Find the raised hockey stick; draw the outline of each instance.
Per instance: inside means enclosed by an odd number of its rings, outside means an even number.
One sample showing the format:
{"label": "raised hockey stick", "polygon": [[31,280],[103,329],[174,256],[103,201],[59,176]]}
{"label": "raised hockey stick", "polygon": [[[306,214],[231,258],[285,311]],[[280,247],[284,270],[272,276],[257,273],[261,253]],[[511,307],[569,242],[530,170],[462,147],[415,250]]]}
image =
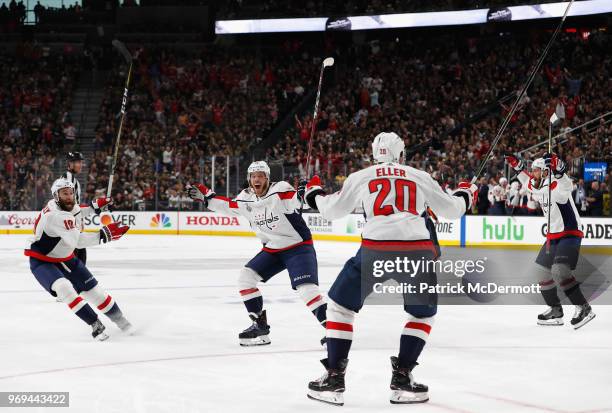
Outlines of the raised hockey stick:
{"label": "raised hockey stick", "polygon": [[[310,165],[313,140],[315,130],[321,91],[324,71],[325,68],[333,66],[334,62],[334,57],[329,57],[324,59],[321,66],[319,79],[314,109],[313,117],[309,139],[307,155],[306,162],[307,179],[310,178]],[[305,201],[301,200],[300,205],[300,215],[302,215],[304,202]]]}
{"label": "raised hockey stick", "polygon": [[111,194],[115,171],[118,156],[118,152],[122,131],[122,129],[125,117],[129,86],[131,78],[133,64],[133,60],[132,56],[123,43],[116,39],[112,41],[112,45],[116,48],[128,63],[129,67],[124,90],[121,107],[121,117],[115,143],[114,151],[111,163],[111,169],[109,177],[107,192],[107,197],[111,197]]}
{"label": "raised hockey stick", "polygon": [[[550,240],[548,236],[550,232],[551,214],[552,204],[551,199],[551,195],[552,187],[551,189],[552,179],[552,169],[550,164],[548,167],[548,198],[547,221],[547,230],[546,249],[546,253],[550,255]],[[548,154],[552,157],[552,131],[554,123],[559,119],[554,112],[549,120],[549,124],[548,127],[549,131],[548,138]]]}
{"label": "raised hockey stick", "polygon": [[501,125],[497,133],[489,150],[483,159],[475,175],[472,179],[471,183],[474,185],[484,170],[495,148],[513,116],[526,92],[540,69],[542,64],[546,57],[550,48],[554,42],[564,23],[574,0],[570,0],[566,8],[563,16],[546,46],[542,54],[533,68],[512,106]]}

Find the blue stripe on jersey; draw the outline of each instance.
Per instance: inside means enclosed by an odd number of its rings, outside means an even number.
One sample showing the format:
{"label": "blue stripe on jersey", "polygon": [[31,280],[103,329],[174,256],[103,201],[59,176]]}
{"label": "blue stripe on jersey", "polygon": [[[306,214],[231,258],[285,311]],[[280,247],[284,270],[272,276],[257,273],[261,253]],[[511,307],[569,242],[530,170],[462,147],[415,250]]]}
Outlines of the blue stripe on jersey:
{"label": "blue stripe on jersey", "polygon": [[43,231],[41,239],[31,244],[31,250],[39,253],[44,255],[48,255],[57,245],[61,241],[61,237],[50,237]]}
{"label": "blue stripe on jersey", "polygon": [[297,233],[299,234],[303,241],[310,240],[312,237],[311,233],[304,220],[300,214],[296,212],[290,214],[284,214],[288,221],[292,226]]}
{"label": "blue stripe on jersey", "polygon": [[573,230],[578,229],[578,226],[574,211],[570,203],[572,201],[568,199],[568,200],[565,204],[561,204],[557,202],[558,207],[562,217],[564,225],[564,230]]}

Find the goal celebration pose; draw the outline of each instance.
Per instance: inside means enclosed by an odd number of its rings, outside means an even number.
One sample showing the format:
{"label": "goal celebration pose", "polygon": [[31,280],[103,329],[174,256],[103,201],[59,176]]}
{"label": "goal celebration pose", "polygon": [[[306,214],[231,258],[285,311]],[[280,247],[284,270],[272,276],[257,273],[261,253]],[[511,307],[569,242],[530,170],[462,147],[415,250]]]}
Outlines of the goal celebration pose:
{"label": "goal celebration pose", "polygon": [[[333,220],[349,214],[358,206],[363,206],[366,220],[362,235],[362,244],[356,255],[348,260],[330,289],[327,328],[327,358],[321,361],[328,372],[318,380],[310,382],[308,396],[313,399],[337,405],[343,405],[344,380],[353,334],[353,322],[356,314],[362,308],[365,298],[362,293],[362,266],[366,256],[375,256],[383,251],[394,251],[408,255],[414,260],[435,260],[437,256],[436,246],[427,225],[428,217],[422,215],[429,207],[440,216],[452,219],[460,218],[471,206],[477,187],[463,182],[452,195],[444,192],[429,174],[403,164],[404,142],[397,134],[384,132],[376,136],[373,142],[373,156],[377,164],[352,174],[345,180],[341,191],[328,195],[323,191],[319,177],[315,175],[305,186],[305,200],[311,208],[317,208],[325,219]],[[404,297],[404,310],[409,314],[400,339],[399,355],[392,357],[391,403],[415,403],[428,401],[428,387],[413,381],[412,371],[430,333],[437,310],[437,295],[430,293],[422,305]],[[436,284],[436,274],[425,269],[414,276]]]}
{"label": "goal celebration pose", "polygon": [[124,316],[119,307],[111,296],[99,286],[97,281],[84,264],[74,253],[76,248],[84,248],[119,239],[130,229],[115,222],[103,227],[100,231],[93,233],[81,232],[81,215],[106,211],[112,202],[110,198],[99,198],[92,202],[90,207],[81,208],[75,201],[74,183],[64,178],[59,178],[53,184],[51,190],[53,197],[37,217],[34,229],[35,234],[29,248],[25,250],[25,255],[29,257],[31,271],[44,289],[64,303],[81,319],[92,327],[92,336],[99,341],[107,340],[108,336],[105,332],[105,327],[89,304],[95,306],[115,323],[123,332],[129,332],[132,326]]}
{"label": "goal celebration pose", "polygon": [[211,210],[232,215],[240,215],[247,218],[256,235],[263,244],[262,250],[243,267],[238,280],[239,292],[253,324],[239,335],[240,344],[244,346],[263,345],[270,343],[269,334],[270,330],[261,292],[257,286],[261,282],[266,282],[280,272],[286,269],[290,275],[291,285],[320,323],[325,327],[327,305],[318,288],[317,260],[311,233],[302,217],[297,211],[300,207],[300,201],[294,188],[288,182],[270,182],[270,169],[264,160],[251,163],[246,174],[249,186],[234,199],[218,196],[203,184],[187,187],[189,196],[193,199],[202,201]]}
{"label": "goal celebration pose", "polygon": [[547,153],[541,158],[535,159],[531,167],[531,175],[524,170],[524,161],[512,155],[505,156],[506,162],[518,173],[517,177],[523,186],[531,193],[541,206],[546,217],[550,213],[550,226],[547,230],[547,240],[541,249],[536,259],[536,276],[539,282],[540,290],[545,302],[549,307],[546,311],[538,316],[538,325],[563,325],[563,309],[557,293],[557,285],[561,288],[572,304],[576,306],[571,324],[576,330],[593,319],[595,315],[583,294],[579,284],[572,273],[577,264],[583,234],[579,215],[572,196],[573,186],[571,178],[565,174],[566,164],[554,154]]}

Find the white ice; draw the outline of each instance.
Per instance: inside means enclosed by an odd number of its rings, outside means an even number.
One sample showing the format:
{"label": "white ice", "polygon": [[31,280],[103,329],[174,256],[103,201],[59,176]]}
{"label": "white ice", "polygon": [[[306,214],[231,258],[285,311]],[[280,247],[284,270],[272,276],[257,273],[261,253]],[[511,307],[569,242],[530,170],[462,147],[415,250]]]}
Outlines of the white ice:
{"label": "white ice", "polygon": [[[112,338],[103,343],[92,341],[89,328],[41,288],[31,274],[23,251],[25,236],[0,235],[0,391],[70,391],[70,408],[74,412],[310,412],[331,411],[332,407],[306,399],[306,383],[324,373],[319,361],[325,354],[318,343],[324,332],[291,288],[285,271],[261,288],[270,323],[272,345],[254,348],[240,348],[236,335],[250,324],[235,285],[239,268],[261,248],[255,238],[129,235],[118,242],[88,250],[90,270],[112,295],[139,331],[135,336],[124,336],[103,317]],[[535,306],[441,306],[429,341],[414,372],[417,380],[430,386],[430,402],[423,405],[399,406],[389,405],[390,356],[398,353],[399,337],[407,316],[399,306],[367,306],[357,315],[355,337],[346,379],[345,412],[409,411],[414,412],[523,412],[578,413],[612,412],[612,307],[596,306],[597,318],[576,332],[567,324],[573,309],[567,307],[565,327],[540,327],[535,324],[536,314],[544,308]],[[317,242],[321,287],[326,292],[345,261],[358,249],[355,243]],[[510,259],[533,259],[534,252],[514,252]],[[37,411],[42,409],[13,409],[17,412]]]}

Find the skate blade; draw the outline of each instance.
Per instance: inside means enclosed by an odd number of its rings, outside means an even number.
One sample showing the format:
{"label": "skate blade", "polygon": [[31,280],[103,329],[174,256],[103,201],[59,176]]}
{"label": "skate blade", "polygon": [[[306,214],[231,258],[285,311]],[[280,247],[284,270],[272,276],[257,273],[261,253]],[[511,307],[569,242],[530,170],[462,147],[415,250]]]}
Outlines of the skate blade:
{"label": "skate blade", "polygon": [[120,329],[123,335],[135,335],[136,331],[136,330],[132,324],[128,324],[128,325],[121,328]]}
{"label": "skate blade", "polygon": [[574,330],[578,329],[586,324],[594,318],[595,318],[595,313],[591,312],[580,322],[574,325],[573,326]]}
{"label": "skate blade", "polygon": [[338,392],[324,391],[322,392],[311,390],[307,393],[307,397],[313,400],[319,401],[325,403],[338,406],[343,406],[344,404],[343,393]]}
{"label": "skate blade", "polygon": [[267,335],[265,336],[260,336],[256,338],[242,339],[240,339],[240,345],[243,346],[256,346],[267,345],[271,343],[271,341]]}
{"label": "skate blade", "polygon": [[105,333],[101,333],[94,337],[94,340],[99,341],[104,341],[108,339],[110,337]]}
{"label": "skate blade", "polygon": [[429,401],[428,392],[420,392],[418,393],[400,390],[392,390],[390,398],[390,404],[406,404],[423,403]]}
{"label": "skate blade", "polygon": [[538,319],[537,323],[538,325],[549,326],[560,326],[564,324],[564,322],[562,318],[556,318],[558,319],[544,320],[540,320]]}

